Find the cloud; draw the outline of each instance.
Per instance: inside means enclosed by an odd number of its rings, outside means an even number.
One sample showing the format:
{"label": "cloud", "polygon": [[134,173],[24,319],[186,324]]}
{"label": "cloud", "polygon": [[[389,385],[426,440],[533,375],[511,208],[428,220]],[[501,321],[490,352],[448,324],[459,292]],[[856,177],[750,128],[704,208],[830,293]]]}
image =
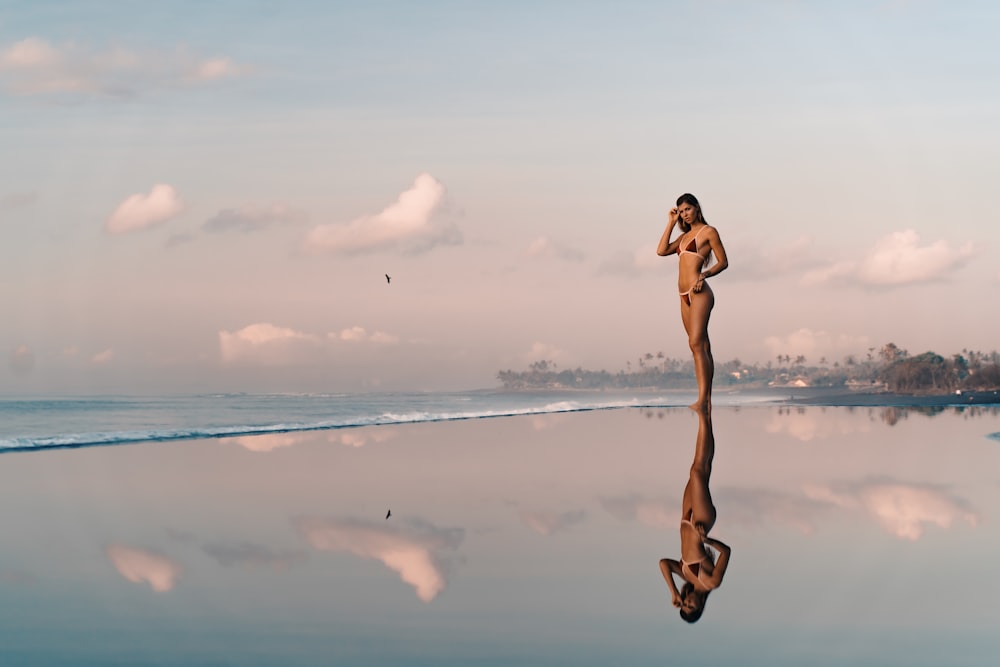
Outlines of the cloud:
{"label": "cloud", "polygon": [[727,526],[737,525],[755,527],[767,522],[774,522],[788,525],[804,534],[811,534],[815,529],[818,518],[829,510],[829,506],[821,501],[797,494],[758,488],[747,488],[723,487],[714,493],[716,505],[726,509],[722,518]]}
{"label": "cloud", "polygon": [[114,357],[114,352],[110,348],[94,354],[91,358],[91,363],[98,365],[103,365],[112,361]]}
{"label": "cloud", "polygon": [[631,253],[623,251],[618,253],[602,263],[598,269],[598,274],[615,275],[626,277],[638,277],[642,275],[659,271],[664,269],[665,265],[664,260],[667,259],[656,254],[656,244],[651,244],[638,249]]}
{"label": "cloud", "polygon": [[805,442],[835,436],[843,436],[858,432],[866,432],[870,430],[870,424],[862,422],[857,422],[833,418],[821,412],[812,410],[804,412],[780,412],[772,414],[770,422],[765,425],[765,430],[771,434],[785,433],[798,440]]}
{"label": "cloud", "polygon": [[250,568],[261,567],[266,567],[278,570],[287,570],[291,565],[304,561],[306,557],[306,552],[299,550],[274,551],[264,546],[244,542],[235,544],[213,543],[203,546],[202,550],[224,567],[241,566]]}
{"label": "cloud", "polygon": [[954,523],[961,520],[975,528],[979,518],[964,499],[951,493],[946,487],[927,483],[906,483],[883,479],[874,479],[859,483],[828,486],[820,485],[807,486],[804,490],[807,496],[817,501],[847,509],[860,509],[865,511],[881,525],[884,530],[897,537],[914,541],[921,537],[927,524],[947,529]]}
{"label": "cloud", "polygon": [[19,345],[10,352],[8,358],[8,364],[11,371],[16,375],[24,376],[31,373],[35,366],[35,356],[31,348],[24,344]]}
{"label": "cloud", "polygon": [[127,580],[134,583],[146,583],[156,592],[165,592],[173,589],[181,573],[180,565],[168,557],[149,551],[119,544],[111,544],[106,549],[106,554],[117,571]]}
{"label": "cloud", "polygon": [[814,270],[822,263],[814,251],[814,240],[811,236],[803,235],[788,241],[759,245],[754,242],[742,244],[739,248],[740,260],[731,270],[733,277],[745,280],[766,280],[786,274]]}
{"label": "cloud", "polygon": [[422,601],[430,602],[446,588],[452,553],[458,548],[464,537],[463,529],[443,529],[424,522],[391,521],[386,525],[350,518],[301,517],[294,520],[293,524],[315,550],[351,553],[362,558],[378,560],[391,570],[397,573],[404,582],[412,586]]}
{"label": "cloud", "polygon": [[876,241],[861,259],[839,261],[809,272],[803,277],[803,285],[814,285],[840,282],[875,287],[890,287],[939,281],[943,280],[967,263],[974,254],[973,244],[969,241],[956,248],[943,239],[921,247],[918,232],[909,229],[892,233]]}
{"label": "cloud", "polygon": [[332,339],[350,342],[369,342],[379,344],[397,344],[400,337],[379,331],[368,333],[365,328],[358,326],[353,326],[342,330],[339,332],[332,332],[327,336]]}
{"label": "cloud", "polygon": [[254,323],[234,332],[224,331],[218,332],[221,358],[226,363],[249,361],[264,363],[286,363],[302,357],[303,347],[314,348],[320,339],[315,336],[267,323]]}
{"label": "cloud", "polygon": [[551,344],[539,341],[534,341],[529,351],[521,355],[522,361],[526,363],[537,361],[553,361],[559,363],[565,363],[565,360],[569,358],[569,353]]}
{"label": "cloud", "polygon": [[8,211],[31,206],[37,202],[37,195],[33,192],[15,192],[0,196],[0,211]]}
{"label": "cloud", "polygon": [[546,414],[532,415],[531,420],[532,428],[537,431],[540,431],[552,428],[567,421],[570,417],[566,414],[552,413],[554,414]]}
{"label": "cloud", "polygon": [[575,510],[559,513],[548,511],[526,511],[519,512],[519,518],[532,530],[541,536],[549,536],[557,532],[563,531],[583,521],[587,514],[581,510]]}
{"label": "cloud", "polygon": [[456,245],[462,243],[461,234],[455,227],[432,224],[432,217],[443,201],[445,191],[443,185],[430,175],[423,173],[417,177],[412,187],[399,195],[398,200],[377,214],[363,216],[345,224],[327,224],[314,227],[305,238],[304,251],[311,253],[326,253],[342,255],[353,255],[398,249],[407,252],[415,253],[426,251],[437,245]]}
{"label": "cloud", "polygon": [[197,58],[183,49],[165,53],[132,51],[118,46],[101,51],[76,43],[54,45],[39,37],[30,37],[0,49],[0,85],[10,94],[24,96],[56,95],[86,97],[129,98],[144,93],[162,89],[204,85],[246,73],[248,69],[225,57]]}
{"label": "cloud", "polygon": [[637,521],[645,525],[655,528],[678,527],[680,519],[680,507],[674,503],[659,499],[650,498],[638,495],[628,495],[630,496],[611,497],[601,499],[601,504],[604,509],[621,521]]}
{"label": "cloud", "polygon": [[105,223],[105,231],[114,234],[120,234],[134,231],[167,221],[181,213],[183,209],[183,204],[175,188],[167,184],[155,184],[148,195],[140,193],[130,196],[120,204]]}
{"label": "cloud", "polygon": [[246,70],[236,65],[232,59],[225,57],[221,58],[212,58],[195,64],[189,68],[188,79],[195,81],[201,81],[205,82],[217,80],[238,75]]}
{"label": "cloud", "polygon": [[233,209],[222,209],[214,216],[203,223],[202,228],[209,232],[222,232],[233,231],[246,233],[263,230],[268,226],[301,222],[305,220],[306,216],[303,212],[281,203],[264,205],[248,205]]}
{"label": "cloud", "polygon": [[342,433],[332,435],[328,438],[330,442],[337,443],[356,448],[360,448],[369,442],[382,443],[396,436],[395,431],[381,429],[360,431],[351,429],[353,430],[346,430]]}
{"label": "cloud", "polygon": [[300,443],[307,439],[306,435],[299,433],[273,433],[248,436],[237,436],[218,439],[220,443],[225,445],[234,444],[253,452],[269,452],[277,449],[289,447]]}
{"label": "cloud", "polygon": [[554,241],[545,236],[541,236],[532,241],[525,250],[525,255],[534,258],[540,258],[557,259],[576,262],[584,260],[584,254],[573,248]]}
{"label": "cloud", "polygon": [[773,358],[782,353],[795,357],[804,355],[808,361],[815,363],[824,356],[829,360],[839,359],[848,354],[857,354],[871,346],[867,336],[854,336],[846,334],[832,334],[825,331],[814,331],[808,328],[801,328],[785,336],[769,336],[764,339],[764,343]]}

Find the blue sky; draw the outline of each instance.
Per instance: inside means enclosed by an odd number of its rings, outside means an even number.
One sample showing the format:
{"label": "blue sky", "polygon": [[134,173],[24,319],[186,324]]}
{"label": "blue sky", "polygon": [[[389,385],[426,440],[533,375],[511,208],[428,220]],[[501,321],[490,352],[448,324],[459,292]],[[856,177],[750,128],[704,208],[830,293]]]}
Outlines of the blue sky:
{"label": "blue sky", "polygon": [[[616,369],[645,351],[688,355],[673,293],[676,266],[652,254],[673,201],[681,192],[695,192],[728,247],[731,269],[711,281],[718,299],[711,330],[716,357],[764,361],[781,352],[836,359],[893,341],[912,352],[994,348],[998,317],[991,307],[1000,277],[990,253],[1000,239],[992,206],[992,172],[998,153],[996,78],[1000,56],[991,46],[999,11],[987,3],[504,3],[174,3],[5,3],[0,12],[0,293],[6,312],[0,343],[9,360],[3,388],[12,392],[101,390],[462,388],[493,385],[493,372],[544,357],[564,365]],[[110,223],[130,200],[133,217],[127,231]],[[329,241],[353,235],[353,250]]]}

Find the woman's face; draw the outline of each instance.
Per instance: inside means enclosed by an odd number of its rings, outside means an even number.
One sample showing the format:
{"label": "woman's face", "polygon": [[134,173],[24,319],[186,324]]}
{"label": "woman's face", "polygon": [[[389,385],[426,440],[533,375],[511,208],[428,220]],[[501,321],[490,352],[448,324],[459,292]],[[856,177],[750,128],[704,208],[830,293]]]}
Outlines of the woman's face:
{"label": "woman's face", "polygon": [[697,218],[697,208],[693,206],[689,203],[685,202],[678,207],[678,212],[681,220],[683,220],[689,226],[694,223]]}
{"label": "woman's face", "polygon": [[703,599],[693,591],[689,591],[682,599],[681,610],[687,613],[691,613],[702,607]]}

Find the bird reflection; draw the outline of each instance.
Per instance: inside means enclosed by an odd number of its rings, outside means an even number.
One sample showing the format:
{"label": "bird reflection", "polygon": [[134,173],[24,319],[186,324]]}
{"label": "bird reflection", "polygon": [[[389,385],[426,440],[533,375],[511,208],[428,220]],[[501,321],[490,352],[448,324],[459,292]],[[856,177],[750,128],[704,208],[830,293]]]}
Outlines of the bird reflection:
{"label": "bird reflection", "polygon": [[[680,560],[664,558],[659,563],[661,572],[672,593],[673,605],[680,609],[680,616],[691,624],[702,616],[709,593],[721,585],[729,563],[731,550],[727,544],[708,536],[718,517],[712,500],[709,485],[715,448],[715,440],[712,425],[711,408],[699,411],[699,424],[694,459],[683,495],[680,528]],[[675,574],[682,580],[681,590],[678,590]]]}

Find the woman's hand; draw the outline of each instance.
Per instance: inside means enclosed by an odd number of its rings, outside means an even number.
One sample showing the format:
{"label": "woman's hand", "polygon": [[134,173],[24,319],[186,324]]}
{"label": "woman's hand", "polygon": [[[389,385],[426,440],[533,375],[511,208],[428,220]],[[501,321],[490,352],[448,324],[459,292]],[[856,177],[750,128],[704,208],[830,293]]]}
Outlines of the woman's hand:
{"label": "woman's hand", "polygon": [[704,274],[699,274],[698,280],[696,282],[693,286],[691,290],[696,293],[701,292],[704,285]]}
{"label": "woman's hand", "polygon": [[672,602],[673,606],[677,608],[681,608],[683,601],[679,594],[675,593],[672,596]]}
{"label": "woman's hand", "polygon": [[675,207],[675,208],[670,209],[669,214],[669,225],[673,226],[678,223],[679,217],[679,209]]}

